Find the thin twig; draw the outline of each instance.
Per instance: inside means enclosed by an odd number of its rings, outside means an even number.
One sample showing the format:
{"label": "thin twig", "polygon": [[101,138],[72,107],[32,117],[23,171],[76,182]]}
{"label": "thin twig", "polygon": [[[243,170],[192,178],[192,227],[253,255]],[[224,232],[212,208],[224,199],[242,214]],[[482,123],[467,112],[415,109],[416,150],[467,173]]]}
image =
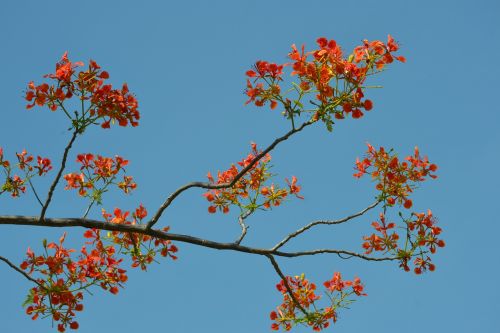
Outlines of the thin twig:
{"label": "thin twig", "polygon": [[30,187],[32,190],[37,200],[41,207],[42,206],[43,208],[43,204],[36,191],[33,184],[32,183],[31,179],[29,177],[28,180]]}
{"label": "thin twig", "polygon": [[294,295],[289,285],[287,278],[285,277],[278,264],[272,255],[267,255],[265,256],[269,258],[273,267],[278,274],[281,278],[284,283],[286,289],[292,300],[295,304],[304,314],[304,315],[308,316],[307,312],[298,301]]}
{"label": "thin twig", "polygon": [[344,223],[350,220],[360,216],[364,214],[371,209],[377,206],[381,201],[377,201],[372,204],[361,211],[352,215],[345,217],[341,219],[331,221],[325,220],[320,220],[312,222],[285,237],[285,238],[272,248],[272,250],[276,250],[285,245],[288,241],[302,233],[313,227],[317,225],[332,225]]}
{"label": "thin twig", "polygon": [[87,208],[83,216],[84,220],[86,218],[92,207],[95,202],[95,200],[92,200],[92,201],[88,207]]}
{"label": "thin twig", "polygon": [[387,261],[396,260],[396,257],[383,257],[379,258],[367,256],[362,254],[350,251],[345,250],[329,249],[318,249],[314,250],[293,252],[288,252],[274,251],[272,250],[269,252],[277,256],[287,257],[289,258],[303,256],[322,254],[336,254],[343,259],[349,259],[341,255],[347,255],[350,257],[355,257],[369,261]]}
{"label": "thin twig", "polygon": [[[97,188],[94,192],[95,195],[96,191],[100,197],[104,192],[106,192],[108,186],[115,180],[116,176],[115,174],[114,176],[109,179],[109,180],[105,182],[104,186],[101,189],[97,190]],[[86,218],[94,204],[95,202],[96,204],[96,196],[94,195],[91,196],[93,197],[91,202],[87,208],[83,216],[83,218]],[[89,178],[91,178],[90,175],[90,171],[89,174]]]}
{"label": "thin twig", "polygon": [[45,217],[45,214],[51,201],[53,194],[54,191],[62,175],[62,173],[66,165],[66,162],[69,151],[71,148],[79,132],[79,129],[75,129],[71,138],[71,139],[66,147],[64,151],[63,157],[61,162],[61,166],[49,190],[46,201],[42,208],[42,210],[40,214],[39,221],[43,221]]}
{"label": "thin twig", "polygon": [[286,140],[295,133],[299,132],[315,122],[311,120],[304,123],[299,127],[291,130],[281,137],[274,140],[271,145],[270,145],[260,153],[244,168],[236,175],[230,183],[218,184],[213,184],[205,182],[191,182],[179,188],[167,197],[164,203],[160,207],[154,216],[147,224],[147,229],[150,229],[158,220],[161,216],[163,212],[172,202],[178,195],[190,188],[197,187],[207,189],[218,189],[229,188],[235,185],[248,171],[252,169],[255,164],[265,156],[281,142]]}
{"label": "thin twig", "polygon": [[5,263],[15,270],[21,274],[29,280],[33,282],[42,288],[44,288],[45,289],[42,284],[41,284],[33,278],[28,274],[15,265],[6,258],[1,256],[0,255],[0,260],[4,261]]}
{"label": "thin twig", "polygon": [[239,245],[242,241],[245,236],[246,236],[249,226],[247,226],[244,222],[245,219],[255,211],[252,210],[248,210],[248,211],[238,217],[238,222],[242,230],[240,235],[238,239],[234,242]]}

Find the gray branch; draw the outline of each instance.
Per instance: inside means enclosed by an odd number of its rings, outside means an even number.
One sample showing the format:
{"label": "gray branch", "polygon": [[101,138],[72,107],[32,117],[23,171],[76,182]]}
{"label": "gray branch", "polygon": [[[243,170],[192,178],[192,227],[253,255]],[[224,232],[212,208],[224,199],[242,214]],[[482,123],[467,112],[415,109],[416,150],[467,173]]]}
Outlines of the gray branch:
{"label": "gray branch", "polygon": [[44,288],[45,289],[42,284],[41,284],[36,280],[33,278],[28,274],[18,267],[8,260],[7,258],[0,256],[0,260],[3,261],[12,268],[16,271],[23,275],[24,277],[33,282],[42,288]]}
{"label": "gray branch", "polygon": [[341,219],[331,221],[329,220],[320,220],[312,222],[285,237],[285,238],[272,248],[272,250],[276,250],[285,245],[288,241],[302,233],[317,225],[332,225],[344,223],[350,220],[360,216],[364,214],[371,209],[377,206],[381,201],[377,201],[372,204],[366,208],[359,212]]}
{"label": "gray branch", "polygon": [[249,226],[246,225],[244,221],[244,220],[255,211],[252,210],[248,210],[248,211],[238,217],[238,222],[242,230],[241,231],[239,238],[234,242],[239,245],[242,241],[245,236],[246,236]]}
{"label": "gray branch", "polygon": [[62,175],[63,171],[65,168],[68,154],[80,130],[76,129],[75,129],[71,138],[71,139],[65,149],[64,152],[60,168],[49,190],[46,201],[42,208],[39,219],[39,221],[43,221],[45,217],[46,212],[50,203],[55,189]]}
{"label": "gray branch", "polygon": [[118,224],[95,220],[79,218],[46,218],[41,222],[38,217],[32,216],[0,216],[0,225],[21,225],[41,227],[75,227],[94,228],[102,230],[125,232],[126,233],[137,233],[165,240],[176,241],[219,250],[228,250],[252,254],[263,255],[271,255],[290,258],[302,256],[321,254],[330,254],[345,255],[371,261],[395,260],[396,258],[389,257],[383,258],[376,258],[353,252],[343,250],[329,249],[319,249],[306,251],[290,252],[285,252],[272,249],[255,248],[238,244],[234,242],[228,243],[214,241],[200,238],[188,235],[169,233],[156,229],[148,229],[146,225],[134,225]]}

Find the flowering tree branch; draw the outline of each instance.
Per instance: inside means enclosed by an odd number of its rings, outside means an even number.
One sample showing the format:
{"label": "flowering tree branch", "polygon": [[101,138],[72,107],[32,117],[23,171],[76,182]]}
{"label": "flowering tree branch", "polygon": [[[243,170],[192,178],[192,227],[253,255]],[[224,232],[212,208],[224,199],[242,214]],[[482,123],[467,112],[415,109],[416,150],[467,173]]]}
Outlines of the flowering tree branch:
{"label": "flowering tree branch", "polygon": [[294,128],[282,136],[273,141],[268,147],[261,152],[245,167],[235,176],[231,182],[220,184],[213,184],[205,182],[191,182],[179,188],[167,197],[164,203],[160,207],[156,213],[148,223],[146,228],[150,229],[158,221],[165,209],[167,209],[177,196],[183,192],[191,188],[220,189],[231,188],[257,163],[280,143],[286,140],[294,134],[300,132],[306,127],[314,123],[314,120],[305,122],[297,128]]}
{"label": "flowering tree branch", "polygon": [[[36,159],[25,150],[16,154],[17,162],[6,160],[0,146],[0,168],[5,176],[0,188],[0,194],[9,193],[14,199],[25,193],[28,184],[42,207],[40,216],[22,216],[0,215],[0,225],[19,225],[62,228],[81,227],[86,229],[83,236],[86,240],[80,251],[64,247],[65,233],[59,238],[59,243],[43,241],[44,253],[36,255],[29,247],[25,259],[19,267],[2,256],[0,260],[37,285],[30,289],[26,302],[26,313],[36,319],[40,316],[53,318],[59,332],[80,327],[74,313],[83,310],[83,291],[97,285],[115,295],[129,278],[121,265],[124,255],[130,257],[133,266],[146,270],[158,255],[175,260],[178,249],[173,241],[219,250],[231,251],[266,256],[281,280],[276,286],[284,301],[270,315],[273,330],[283,329],[287,331],[297,324],[309,326],[318,331],[337,321],[337,310],[347,307],[356,296],[366,296],[361,279],[344,280],[339,271],[323,284],[328,305],[320,307],[316,284],[306,279],[305,275],[285,276],[274,257],[292,258],[324,254],[335,254],[343,259],[357,258],[368,261],[397,261],[405,271],[410,271],[410,264],[416,274],[436,270],[429,256],[446,243],[439,236],[441,232],[430,210],[426,213],[407,211],[414,206],[410,196],[420,182],[435,177],[437,166],[421,155],[416,147],[413,155],[400,159],[393,151],[368,145],[366,157],[356,160],[354,178],[369,175],[376,184],[377,200],[359,212],[337,220],[315,220],[287,235],[272,248],[259,248],[241,244],[249,228],[247,218],[257,210],[268,211],[283,204],[290,198],[303,199],[297,177],[285,178],[285,186],[270,180],[276,175],[270,171],[271,151],[279,144],[312,124],[321,123],[331,132],[335,123],[348,117],[359,119],[373,108],[373,102],[365,98],[366,80],[396,60],[404,63],[406,58],[394,54],[400,48],[389,34],[387,42],[365,40],[347,58],[334,40],[317,39],[318,49],[308,52],[293,45],[288,57],[291,62],[282,65],[260,60],[247,72],[246,103],[261,107],[268,105],[273,110],[279,107],[292,128],[261,151],[252,142],[250,154],[224,171],[217,171],[216,178],[208,171],[208,182],[191,182],[180,187],[167,197],[150,220],[145,219],[148,213],[142,204],[131,212],[116,208],[111,212],[102,209],[103,220],[86,219],[93,206],[102,204],[104,194],[114,187],[127,195],[137,187],[133,177],[124,172],[129,161],[120,156],[108,157],[86,153],[76,155],[79,171],[64,174],[70,150],[77,137],[89,126],[99,125],[106,130],[116,123],[120,126],[138,126],[140,117],[137,100],[124,83],[119,89],[106,82],[110,75],[91,59],[87,70],[75,70],[84,63],[70,61],[66,52],[56,66],[56,73],[44,75],[52,82],[36,85],[31,81],[26,92],[27,109],[46,106],[53,111],[61,110],[71,121],[72,136],[64,151],[59,169],[49,189],[45,203],[41,201],[31,182],[31,178],[44,175],[52,169],[51,160],[40,156]],[[239,208],[238,223],[242,231],[234,242],[220,242],[188,235],[171,233],[168,226],[153,229],[163,213],[179,195],[191,188],[204,188],[209,213],[228,213],[234,207]],[[379,218],[371,223],[375,232],[362,238],[363,253],[339,249],[327,248],[286,251],[280,249],[290,241],[319,225],[336,225],[354,220],[380,205],[382,209]],[[48,218],[46,213],[61,177],[66,181],[65,190],[75,190],[90,202],[82,218]],[[282,90],[283,69],[289,66],[294,70],[290,74],[299,80]],[[400,219],[398,227],[386,216],[393,207],[406,209],[407,215],[400,211],[397,215]],[[65,103],[75,96],[82,109],[71,116]],[[406,230],[405,238],[400,241],[399,230]],[[382,256],[372,256],[372,252],[381,252]],[[16,174],[18,168],[25,177]]]}
{"label": "flowering tree branch", "polygon": [[209,240],[187,235],[170,233],[155,229],[149,229],[144,225],[117,224],[108,222],[89,219],[77,218],[46,218],[40,223],[36,217],[22,216],[0,216],[0,225],[19,225],[43,227],[56,227],[60,228],[67,227],[76,227],[93,228],[101,230],[114,231],[132,234],[140,234],[149,236],[160,239],[180,242],[220,250],[229,250],[246,253],[262,255],[273,255],[283,257],[295,257],[318,254],[342,254],[373,261],[394,260],[393,258],[374,258],[360,254],[348,251],[331,249],[324,249],[294,252],[287,252],[270,249],[257,248],[241,245],[236,242],[226,243]]}
{"label": "flowering tree branch", "polygon": [[265,256],[270,260],[270,261],[273,267],[282,280],[288,293],[296,306],[298,307],[303,314],[307,316],[308,314],[307,312],[302,306],[295,296],[289,284],[287,279],[281,270],[278,264],[272,255],[269,254]]}

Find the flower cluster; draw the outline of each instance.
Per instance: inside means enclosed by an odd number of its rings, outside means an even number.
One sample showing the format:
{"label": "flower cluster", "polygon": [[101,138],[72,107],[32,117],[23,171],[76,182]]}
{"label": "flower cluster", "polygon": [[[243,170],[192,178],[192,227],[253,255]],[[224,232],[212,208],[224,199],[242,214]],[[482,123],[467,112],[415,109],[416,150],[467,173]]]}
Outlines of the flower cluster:
{"label": "flower cluster", "polygon": [[380,214],[379,220],[371,223],[376,232],[364,237],[362,246],[365,250],[365,254],[369,254],[375,251],[391,254],[400,261],[400,266],[406,271],[410,271],[409,263],[414,257],[415,273],[419,274],[427,270],[434,271],[435,267],[427,253],[436,253],[436,247],[443,247],[445,244],[443,240],[437,238],[442,229],[436,226],[436,221],[429,209],[427,214],[413,212],[407,220],[400,211],[399,215],[404,222],[400,228],[406,230],[403,246],[400,242],[400,235],[396,230],[396,223],[387,221],[385,213],[387,208],[399,204],[408,210],[414,205],[409,196],[416,187],[418,182],[424,181],[429,177],[433,179],[438,178],[434,173],[437,169],[437,165],[430,163],[427,157],[421,157],[417,146],[413,154],[400,161],[396,154],[381,147],[377,150],[369,144],[366,156],[363,160],[357,159],[355,168],[357,172],[353,175],[358,178],[366,174],[371,175],[376,182],[376,189],[380,191],[379,200],[384,202],[384,213]]}
{"label": "flower cluster", "polygon": [[[294,195],[299,198],[304,199],[299,194],[301,188],[297,183],[297,179],[294,175],[291,180],[285,179],[288,185],[285,189],[273,184],[265,184],[273,175],[269,171],[270,167],[269,163],[272,157],[268,154],[262,157],[262,152],[258,150],[256,144],[252,143],[252,150],[250,154],[235,165],[233,164],[227,171],[217,173],[217,182],[209,172],[207,176],[211,184],[218,185],[226,185],[231,184],[238,176],[238,180],[232,186],[215,189],[210,190],[203,194],[210,203],[208,210],[210,213],[214,213],[218,210],[228,214],[230,205],[234,205],[239,207],[243,210],[269,209],[273,206],[279,206],[288,195]],[[247,172],[240,173],[251,165],[252,165]]]}
{"label": "flower cluster", "polygon": [[[84,232],[84,236],[87,240],[86,245],[81,248],[78,258],[70,257],[77,250],[64,248],[65,234],[60,238],[59,244],[43,242],[45,253],[37,256],[32,250],[28,249],[27,258],[20,267],[31,275],[36,273],[40,276],[36,278],[38,285],[30,290],[25,304],[26,308],[26,313],[36,319],[40,316],[51,316],[54,321],[58,322],[58,332],[64,332],[68,327],[76,330],[79,326],[75,320],[76,312],[83,310],[83,291],[94,285],[97,285],[113,294],[117,294],[128,278],[125,270],[119,267],[123,260],[116,257],[120,254],[130,255],[132,259],[132,267],[141,267],[144,271],[147,265],[153,261],[157,252],[164,257],[177,258],[174,254],[179,250],[171,241],[140,234],[115,231],[102,235],[100,229],[90,229]],[[116,209],[113,215],[103,211],[103,215],[107,223],[133,225],[141,222],[147,215],[147,211],[141,204],[129,218],[130,212]],[[169,228],[165,227],[162,231],[167,232]]]}
{"label": "flower cluster", "polygon": [[[416,274],[420,274],[428,270],[435,271],[435,265],[431,263],[431,258],[427,255],[428,253],[435,254],[437,247],[445,247],[445,242],[438,237],[441,233],[441,228],[436,225],[436,220],[430,210],[426,213],[412,213],[409,219],[403,219],[404,227],[406,232],[404,245],[399,243],[400,235],[393,229],[397,226],[394,222],[386,223],[386,217],[382,212],[380,215],[380,221],[373,222],[372,225],[377,233],[363,237],[364,242],[362,246],[365,250],[366,254],[376,251],[393,254],[400,262],[399,266],[406,271],[410,271],[409,263],[413,257],[414,271]],[[392,229],[392,233],[388,230]]]}
{"label": "flower cluster", "polygon": [[337,310],[346,307],[354,301],[348,298],[353,295],[360,296],[367,296],[363,291],[364,287],[361,283],[360,279],[356,278],[352,281],[342,280],[340,272],[335,272],[332,279],[324,282],[326,293],[331,303],[326,308],[318,308],[315,302],[322,297],[316,294],[316,285],[308,281],[304,275],[292,277],[286,276],[287,283],[294,297],[291,297],[284,281],[282,279],[276,287],[283,294],[283,302],[276,310],[271,312],[270,319],[274,321],[271,328],[278,331],[281,326],[285,331],[291,330],[292,326],[298,324],[303,324],[311,327],[315,331],[320,331],[330,326],[330,319],[334,324],[337,320]]}
{"label": "flower cluster", "polygon": [[[253,69],[246,72],[248,77],[246,93],[249,98],[246,104],[253,102],[256,106],[262,106],[269,102],[272,110],[281,102],[285,110],[284,114],[290,118],[305,111],[301,101],[307,94],[314,94],[316,100],[320,103],[310,102],[316,107],[311,110],[314,120],[322,120],[331,131],[333,123],[332,116],[337,119],[343,119],[349,114],[355,119],[360,118],[364,115],[363,111],[370,111],[373,107],[373,101],[364,98],[364,83],[368,75],[378,73],[388,64],[392,63],[395,59],[405,63],[405,57],[392,55],[400,48],[389,34],[387,44],[378,40],[369,42],[365,40],[362,45],[355,48],[352,54],[345,58],[342,50],[334,40],[329,40],[322,37],[317,39],[318,49],[306,53],[303,45],[300,52],[293,44],[292,51],[287,55],[292,62],[280,65],[263,61],[257,61]],[[284,66],[291,66],[293,70],[291,75],[298,75],[299,83],[292,83],[293,87],[290,91],[294,91],[298,96],[293,102],[282,93],[281,84]]]}
{"label": "flower cluster", "polygon": [[[78,123],[81,129],[102,119],[101,128],[109,128],[111,123],[117,122],[121,126],[137,126],[140,115],[136,98],[130,93],[127,84],[123,84],[122,89],[115,89],[109,84],[105,84],[105,80],[109,79],[109,74],[105,71],[94,61],[90,59],[88,70],[76,72],[76,68],[84,66],[83,62],[70,62],[66,51],[56,65],[56,73],[43,76],[53,81],[52,85],[45,83],[36,86],[32,80],[28,85],[25,98],[29,103],[26,109],[31,109],[36,105],[42,107],[46,105],[52,111],[62,109],[70,119]],[[74,119],[67,111],[63,103],[71,98],[76,95],[82,102],[82,110]],[[91,103],[87,107],[83,107],[85,101]]]}
{"label": "flower cluster", "polygon": [[[51,162],[48,158],[44,158],[40,156],[37,156],[36,163],[34,157],[28,154],[26,150],[24,150],[20,153],[16,153],[16,155],[18,162],[13,165],[7,160],[4,157],[3,150],[0,146],[0,168],[3,168],[6,178],[0,189],[0,195],[5,192],[10,193],[12,197],[18,197],[26,191],[26,183],[27,185],[34,176],[42,176],[49,172],[52,168]],[[18,175],[13,173],[13,167],[17,167],[20,171],[24,173],[24,178]]]}
{"label": "flower cluster", "polygon": [[399,237],[398,233],[394,232],[391,233],[387,231],[395,228],[396,224],[392,222],[387,224],[385,216],[382,212],[380,215],[380,221],[375,221],[371,224],[375,230],[379,233],[379,235],[373,234],[368,237],[366,236],[362,238],[366,241],[362,245],[365,250],[365,254],[369,254],[373,251],[383,251],[388,252],[397,249]]}
{"label": "flower cluster", "polygon": [[408,209],[412,207],[412,202],[408,197],[415,187],[417,183],[425,180],[427,176],[434,179],[438,177],[432,173],[437,170],[437,165],[430,163],[427,157],[421,157],[418,148],[416,147],[413,156],[408,156],[402,163],[392,151],[386,151],[382,146],[378,150],[369,144],[366,157],[362,160],[357,159],[355,169],[358,171],[353,176],[359,178],[365,174],[370,174],[377,183],[376,188],[381,192],[380,197],[388,206],[392,206],[397,203],[401,204]]}
{"label": "flower cluster", "polygon": [[[130,162],[117,155],[113,158],[100,156],[95,157],[93,154],[78,154],[76,162],[82,165],[79,173],[70,173],[63,176],[67,183],[65,189],[78,189],[79,196],[89,196],[99,203],[101,202],[101,195],[106,191],[109,186],[114,184],[126,194],[135,189],[137,186],[132,177],[124,175],[122,181],[116,180],[118,174],[125,171],[124,167]],[[88,194],[87,190],[93,190],[92,194]]]}
{"label": "flower cluster", "polygon": [[24,305],[27,306],[26,312],[34,320],[41,316],[51,316],[54,321],[59,323],[57,327],[59,332],[64,332],[68,326],[72,329],[76,329],[80,326],[75,320],[76,311],[83,311],[83,295],[82,291],[93,285],[98,285],[114,294],[118,293],[118,289],[127,279],[126,271],[118,267],[123,260],[115,257],[115,248],[111,246],[105,246],[100,241],[93,244],[93,249],[81,248],[79,259],[72,259],[71,254],[76,250],[64,248],[65,234],[59,239],[59,244],[53,243],[48,244],[44,241],[44,254],[38,256],[28,248],[27,258],[20,266],[31,275],[36,272],[41,276],[37,278],[38,285],[30,290]]}
{"label": "flower cluster", "polygon": [[[146,270],[148,264],[152,263],[156,255],[159,254],[164,257],[169,257],[174,260],[178,259],[175,254],[179,250],[171,241],[152,237],[151,236],[135,233],[126,233],[114,231],[109,233],[106,237],[113,243],[120,246],[122,253],[130,255],[132,260],[132,267],[136,267],[140,266],[142,270]],[[108,223],[134,225],[141,222],[147,215],[146,209],[141,205],[133,213],[130,220],[130,212],[126,211],[125,212],[118,208],[114,209],[113,214],[107,213],[104,209],[101,213]],[[99,237],[99,230],[93,229],[86,232],[85,237],[90,238],[94,238]],[[161,230],[168,233],[169,227],[165,227]]]}
{"label": "flower cluster", "polygon": [[283,69],[284,65],[278,65],[274,63],[269,63],[265,61],[257,61],[253,70],[246,71],[246,75],[251,78],[255,78],[254,82],[260,79],[267,83],[268,87],[264,88],[264,83],[256,83],[254,86],[247,78],[247,88],[246,93],[249,98],[245,104],[248,104],[252,102],[257,106],[261,107],[269,100],[271,109],[275,109],[278,104],[277,101],[279,94],[280,96],[281,89],[278,82],[282,80]]}
{"label": "flower cluster", "polygon": [[431,271],[435,271],[435,265],[431,263],[431,258],[426,253],[436,254],[437,247],[445,247],[445,241],[437,237],[441,234],[441,228],[436,225],[436,220],[429,209],[427,213],[412,213],[411,217],[405,221],[407,228],[407,232],[411,247],[399,250],[398,255],[401,261],[400,265],[405,271],[409,271],[408,261],[415,252],[417,256],[414,262],[414,272],[417,274],[421,274],[427,270]]}

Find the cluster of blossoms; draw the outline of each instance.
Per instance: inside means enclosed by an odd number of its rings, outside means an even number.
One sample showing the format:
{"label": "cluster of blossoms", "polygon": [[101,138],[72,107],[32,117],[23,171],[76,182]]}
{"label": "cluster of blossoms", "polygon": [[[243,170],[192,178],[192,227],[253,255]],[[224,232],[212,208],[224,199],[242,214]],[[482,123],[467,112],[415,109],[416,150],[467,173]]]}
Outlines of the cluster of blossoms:
{"label": "cluster of blossoms", "polygon": [[[287,188],[282,188],[274,184],[266,185],[266,183],[273,175],[269,172],[270,167],[269,163],[271,159],[270,155],[261,156],[262,152],[258,150],[256,144],[252,143],[252,150],[250,154],[235,165],[233,164],[227,171],[217,173],[217,182],[209,172],[207,176],[211,184],[218,185],[226,185],[232,183],[236,177],[239,177],[233,186],[210,190],[203,194],[210,203],[208,210],[210,213],[214,213],[218,210],[228,214],[230,205],[238,206],[243,211],[253,211],[257,209],[268,209],[274,206],[279,206],[286,197],[292,194],[301,199],[304,199],[299,194],[301,188],[297,183],[297,179],[294,175],[291,180],[286,179],[287,184]],[[247,172],[241,176],[241,172],[252,164],[254,163]]]}
{"label": "cluster of blossoms", "polygon": [[[36,279],[39,285],[31,289],[25,302],[26,312],[34,320],[41,316],[51,316],[54,321],[58,323],[57,327],[59,332],[64,332],[68,326],[72,329],[77,329],[80,325],[74,320],[75,312],[83,310],[83,290],[93,285],[98,285],[114,294],[118,293],[118,287],[127,280],[126,271],[118,267],[123,259],[116,259],[115,247],[111,246],[104,246],[102,242],[96,242],[91,250],[83,246],[77,259],[72,259],[71,254],[76,250],[64,248],[65,234],[59,239],[59,244],[53,243],[48,244],[44,241],[44,254],[36,256],[29,248],[27,252],[27,259],[21,264],[21,268],[25,270],[31,275],[36,272],[40,276]],[[49,251],[53,251],[52,255]]]}
{"label": "cluster of blossoms", "polygon": [[433,216],[430,210],[426,213],[412,213],[409,219],[403,219],[405,232],[406,232],[404,245],[399,244],[400,235],[394,230],[396,226],[395,222],[386,223],[386,217],[381,212],[379,221],[372,222],[372,226],[377,231],[370,236],[363,237],[364,241],[363,246],[366,254],[376,251],[393,254],[400,262],[400,267],[407,271],[411,270],[409,266],[411,259],[415,257],[413,261],[414,267],[413,271],[418,275],[428,270],[435,271],[435,265],[431,263],[431,258],[427,255],[428,253],[435,254],[437,247],[445,247],[445,242],[437,237],[441,234],[441,228],[436,225],[436,220]]}
{"label": "cluster of blossoms", "polygon": [[[90,60],[88,70],[78,72],[74,69],[85,65],[81,62],[71,62],[65,52],[58,64],[56,64],[56,73],[43,76],[51,80],[53,84],[43,83],[36,86],[33,81],[29,83],[25,98],[29,103],[26,108],[31,109],[36,105],[42,107],[46,105],[53,111],[62,109],[68,117],[79,123],[81,129],[102,119],[101,128],[109,128],[111,123],[116,121],[121,126],[137,126],[140,118],[137,99],[129,91],[127,84],[123,84],[122,89],[115,89],[109,84],[105,84],[105,80],[109,79],[109,72],[103,71],[95,61]],[[63,104],[76,95],[83,104],[86,100],[91,104],[79,114],[74,120]]]}
{"label": "cluster of blossoms", "polygon": [[[157,254],[159,254],[164,257],[169,257],[174,260],[178,259],[175,255],[178,249],[171,241],[152,237],[152,236],[135,233],[126,233],[115,231],[111,231],[106,237],[115,244],[120,246],[122,253],[130,255],[132,260],[132,267],[136,267],[140,266],[142,270],[146,270],[148,264],[152,263]],[[117,207],[112,214],[108,213],[103,209],[102,214],[107,222],[111,223],[131,225],[135,225],[137,221],[141,221],[148,215],[146,210],[141,204],[132,215],[132,220],[129,219],[130,212],[126,211],[124,212]],[[86,232],[85,237],[90,238],[98,239],[100,231],[95,228]],[[163,227],[162,232],[169,232],[169,227]]]}
{"label": "cluster of blossoms", "polygon": [[[428,214],[412,212],[409,219],[404,219],[400,212],[403,223],[402,229],[406,230],[404,245],[400,246],[400,236],[396,230],[396,224],[392,222],[387,223],[385,214],[381,213],[378,221],[373,222],[372,225],[376,232],[369,236],[363,236],[363,246],[366,254],[378,251],[392,254],[400,260],[400,266],[406,271],[410,271],[409,262],[414,257],[414,273],[419,274],[427,270],[434,271],[435,267],[427,253],[435,253],[437,247],[445,247],[445,242],[437,237],[441,232],[441,228],[436,226],[436,220],[429,209]],[[408,197],[416,187],[418,182],[422,182],[428,177],[434,179],[438,177],[433,173],[437,170],[437,165],[430,163],[427,157],[421,157],[418,148],[415,148],[413,155],[406,157],[402,162],[392,151],[386,151],[382,146],[378,150],[369,144],[366,157],[362,160],[356,159],[356,172],[354,176],[359,178],[368,173],[376,182],[376,189],[380,191],[379,200],[384,202],[385,207],[391,207],[397,204],[402,204],[404,208],[409,209],[413,206],[413,202]]]}
{"label": "cluster of blossoms", "polygon": [[397,203],[402,205],[408,209],[412,207],[412,202],[408,197],[415,187],[417,183],[425,180],[427,176],[434,179],[438,177],[432,173],[437,170],[437,165],[430,163],[427,157],[421,157],[416,146],[413,156],[406,157],[401,163],[396,154],[391,151],[386,151],[382,146],[378,150],[369,144],[366,157],[362,160],[356,159],[356,172],[353,177],[359,178],[366,174],[370,174],[377,183],[375,188],[381,192],[380,197],[388,206],[392,206]]}
{"label": "cluster of blossoms", "polygon": [[250,70],[246,72],[247,76],[251,78],[255,78],[255,82],[260,79],[269,84],[267,88],[264,87],[264,83],[260,82],[255,84],[255,87],[247,78],[247,88],[246,93],[249,99],[246,104],[253,102],[256,106],[264,106],[267,101],[270,101],[270,108],[275,109],[278,104],[277,99],[278,101],[281,91],[281,89],[278,83],[282,80],[283,69],[284,65],[278,65],[274,63],[269,63],[265,61],[257,61],[255,65],[255,70]]}
{"label": "cluster of blossoms", "polygon": [[[76,329],[80,326],[75,320],[76,312],[83,310],[83,291],[94,285],[97,285],[113,294],[117,294],[128,278],[125,270],[119,267],[123,260],[117,258],[119,254],[131,255],[133,268],[140,266],[144,270],[147,264],[151,263],[157,253],[165,257],[177,258],[172,254],[177,252],[177,248],[170,241],[137,234],[114,231],[102,237],[100,229],[89,229],[83,234],[88,240],[77,258],[72,258],[72,254],[77,250],[65,248],[63,244],[65,235],[60,238],[59,244],[43,242],[45,254],[37,255],[28,248],[27,259],[21,264],[21,268],[31,275],[37,274],[36,280],[38,285],[31,289],[25,302],[26,312],[34,320],[41,316],[51,316],[54,321],[58,323],[57,328],[59,332],[64,332],[67,328]],[[103,215],[108,223],[135,225],[148,215],[146,210],[141,204],[132,215],[132,219],[129,218],[130,213],[115,209],[114,216],[103,211]],[[167,226],[163,231],[169,231]],[[148,250],[143,254],[142,249]]]}
{"label": "cluster of blossoms", "polygon": [[[264,61],[257,61],[253,69],[246,72],[248,77],[246,93],[249,98],[246,104],[252,103],[260,107],[269,102],[271,109],[275,109],[280,102],[284,108],[284,115],[290,118],[305,111],[313,112],[313,120],[323,120],[329,130],[332,130],[333,121],[332,116],[337,119],[343,119],[349,114],[355,119],[360,118],[364,115],[362,110],[369,111],[373,108],[373,101],[364,98],[365,81],[368,76],[382,71],[385,66],[397,60],[405,63],[405,57],[392,55],[400,48],[389,34],[387,44],[377,40],[371,42],[364,40],[362,45],[355,48],[352,54],[345,58],[342,50],[335,41],[324,38],[317,39],[318,49],[306,53],[303,45],[300,51],[292,44],[292,51],[287,55],[292,62],[281,65]],[[299,83],[293,83],[290,90],[295,92],[297,96],[293,101],[286,97],[281,86],[284,66],[291,66],[293,70],[290,75],[298,75]],[[316,107],[311,110],[305,110],[301,101],[307,94],[314,94],[316,102],[310,102]]]}
{"label": "cluster of blossoms", "polygon": [[26,191],[26,184],[30,182],[30,179],[36,176],[42,176],[49,172],[52,168],[51,162],[48,158],[44,158],[40,156],[37,156],[36,163],[33,156],[28,154],[25,149],[20,153],[16,153],[17,159],[17,163],[14,163],[14,166],[24,173],[24,178],[18,175],[13,173],[13,165],[8,160],[4,159],[3,149],[0,146],[0,168],[3,168],[6,178],[0,188],[0,195],[6,192],[10,193],[12,197],[18,197]]}
{"label": "cluster of blossoms", "polygon": [[270,319],[274,321],[271,328],[278,331],[281,326],[285,331],[291,330],[292,326],[298,324],[303,324],[311,327],[315,331],[319,331],[330,326],[330,319],[334,324],[337,319],[337,310],[348,306],[353,300],[349,299],[352,295],[361,296],[367,296],[363,293],[364,287],[358,277],[351,281],[342,280],[340,272],[335,272],[332,279],[324,282],[326,293],[331,303],[326,308],[318,308],[315,302],[322,297],[316,294],[316,285],[308,281],[304,275],[292,277],[286,276],[287,283],[293,295],[294,300],[290,295],[283,280],[276,286],[278,290],[283,296],[283,302],[276,310],[271,312]]}
{"label": "cluster of blossoms", "polygon": [[[94,157],[94,154],[78,154],[76,162],[82,165],[79,173],[70,173],[63,176],[67,183],[65,189],[78,189],[79,196],[87,196],[100,203],[101,201],[101,196],[107,189],[111,185],[115,185],[126,194],[138,187],[131,176],[124,175],[122,181],[116,181],[117,176],[121,171],[125,172],[124,168],[130,162],[117,155],[113,158],[100,156]],[[88,194],[87,190],[93,190],[91,194]]]}
{"label": "cluster of blossoms", "polygon": [[362,245],[365,250],[365,254],[369,254],[373,251],[378,251],[387,252],[395,250],[398,248],[398,241],[400,237],[398,233],[394,231],[390,235],[390,230],[395,228],[396,224],[392,222],[387,224],[385,216],[382,212],[380,215],[380,221],[375,221],[371,224],[378,233],[378,235],[374,234],[368,237],[366,236],[362,238],[366,241]]}

